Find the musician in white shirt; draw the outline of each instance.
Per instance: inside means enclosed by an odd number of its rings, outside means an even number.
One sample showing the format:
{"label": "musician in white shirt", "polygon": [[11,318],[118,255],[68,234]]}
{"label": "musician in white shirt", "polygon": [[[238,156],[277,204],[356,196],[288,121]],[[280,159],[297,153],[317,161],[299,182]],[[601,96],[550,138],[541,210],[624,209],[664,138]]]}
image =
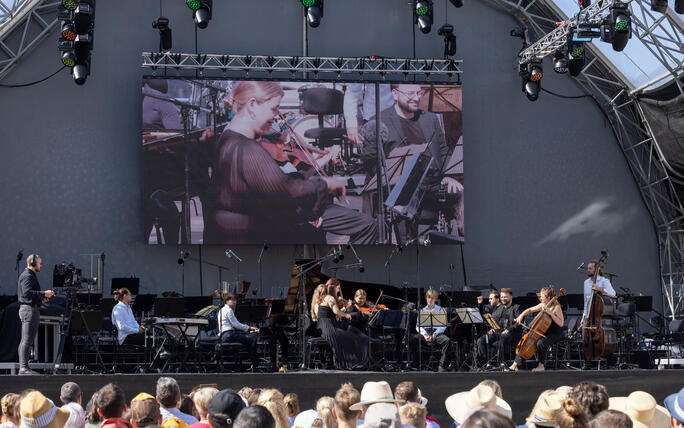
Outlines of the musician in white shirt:
{"label": "musician in white shirt", "polygon": [[599,274],[595,285],[593,281],[593,276],[595,275],[598,262],[597,260],[591,260],[587,266],[587,271],[588,279],[584,281],[584,310],[581,324],[582,326],[588,313],[588,307],[592,294],[594,290],[604,295],[614,298],[616,297],[616,293],[609,280],[603,276],[602,277],[603,272],[599,267]]}
{"label": "musician in white shirt", "polygon": [[259,329],[239,322],[235,315],[235,308],[237,304],[237,298],[233,293],[229,292],[225,294],[225,304],[218,313],[219,336],[222,343],[240,343],[248,350],[253,364],[253,369],[257,369],[258,361],[256,350],[256,342],[254,338],[249,337],[248,333],[253,331],[258,333]]}
{"label": "musician in white shirt", "polygon": [[[429,328],[419,327],[420,316],[416,323],[416,330],[420,333],[411,337],[411,353],[414,366],[418,367],[418,340],[422,341],[421,346],[428,346],[429,343],[433,343],[441,349],[441,355],[439,369],[440,372],[447,371],[451,363],[450,358],[450,338],[444,334],[446,327],[442,326]],[[442,307],[436,304],[438,293],[432,288],[427,291],[426,296],[427,305],[420,312],[428,312],[445,311]]]}
{"label": "musician in white shirt", "polygon": [[126,288],[122,288],[114,291],[114,298],[117,303],[112,310],[111,315],[112,324],[116,327],[118,334],[118,340],[119,344],[129,344],[145,346],[145,338],[144,334],[146,330],[145,327],[139,325],[135,319],[130,306],[133,297],[130,291]]}

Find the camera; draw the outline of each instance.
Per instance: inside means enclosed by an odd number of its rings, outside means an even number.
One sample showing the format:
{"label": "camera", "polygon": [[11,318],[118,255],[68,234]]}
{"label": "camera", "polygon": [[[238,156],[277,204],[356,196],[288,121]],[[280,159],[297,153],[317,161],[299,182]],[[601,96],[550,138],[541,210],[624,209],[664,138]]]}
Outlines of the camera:
{"label": "camera", "polygon": [[63,287],[64,288],[81,288],[83,284],[88,285],[93,285],[97,283],[97,278],[83,277],[81,269],[77,269],[72,263],[61,263],[54,266],[53,277],[53,288]]}

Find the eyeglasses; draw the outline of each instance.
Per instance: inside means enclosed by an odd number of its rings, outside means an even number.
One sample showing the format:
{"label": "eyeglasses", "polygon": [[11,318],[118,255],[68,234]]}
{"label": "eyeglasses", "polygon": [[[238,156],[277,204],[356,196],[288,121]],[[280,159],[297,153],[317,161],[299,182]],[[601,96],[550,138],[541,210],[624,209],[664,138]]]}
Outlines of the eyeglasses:
{"label": "eyeglasses", "polygon": [[425,90],[421,90],[409,92],[405,92],[401,90],[397,89],[394,89],[398,92],[399,92],[404,95],[408,98],[420,98],[424,95],[426,91]]}

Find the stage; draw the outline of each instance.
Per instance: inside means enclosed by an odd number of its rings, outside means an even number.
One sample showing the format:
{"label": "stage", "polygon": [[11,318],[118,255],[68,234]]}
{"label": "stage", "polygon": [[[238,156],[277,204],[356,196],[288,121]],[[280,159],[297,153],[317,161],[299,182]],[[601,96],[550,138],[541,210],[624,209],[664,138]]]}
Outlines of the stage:
{"label": "stage", "polygon": [[[564,385],[573,385],[583,380],[591,380],[605,385],[611,396],[625,396],[638,389],[651,393],[659,403],[668,395],[681,389],[684,370],[627,370],[623,371],[607,370],[578,371],[516,372],[441,373],[425,372],[383,373],[374,372],[310,371],[263,374],[231,373],[211,374],[167,374],[178,380],[183,393],[188,393],[195,386],[201,384],[215,384],[220,388],[232,388],[237,390],[244,386],[265,388],[274,387],[284,393],[293,392],[298,393],[302,410],[313,407],[316,399],[324,395],[333,395],[342,382],[350,382],[360,391],[365,381],[387,380],[394,389],[399,382],[408,380],[416,382],[428,401],[429,415],[437,419],[444,428],[450,427],[452,421],[444,406],[444,400],[453,393],[470,389],[484,379],[494,379],[501,384],[505,400],[512,406],[514,422],[521,424],[535,402],[537,397],[543,390]],[[125,390],[127,402],[138,393],[143,391],[154,394],[156,381],[161,375],[144,374],[118,375],[56,375],[34,376],[0,376],[0,393],[17,392],[27,388],[37,388],[50,398],[58,402],[60,386],[67,381],[75,381],[80,385],[84,393],[83,401],[85,406],[92,393],[108,382],[115,382]]]}

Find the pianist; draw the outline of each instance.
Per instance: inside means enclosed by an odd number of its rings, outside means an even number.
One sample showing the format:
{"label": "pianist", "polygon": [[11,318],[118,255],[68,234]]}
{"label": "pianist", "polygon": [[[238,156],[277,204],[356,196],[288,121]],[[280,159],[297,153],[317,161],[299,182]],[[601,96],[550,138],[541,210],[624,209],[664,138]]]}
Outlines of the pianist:
{"label": "pianist", "polygon": [[235,308],[237,304],[237,298],[233,293],[229,292],[225,294],[225,304],[218,314],[220,331],[219,336],[222,343],[240,343],[249,352],[253,365],[252,369],[256,370],[258,366],[258,361],[256,349],[256,342],[254,338],[249,337],[248,333],[251,331],[259,332],[259,329],[239,322],[235,315]]}
{"label": "pianist", "polygon": [[128,344],[141,346],[145,346],[145,338],[144,334],[146,330],[145,327],[139,325],[135,319],[130,305],[133,296],[127,288],[122,288],[114,291],[114,300],[118,303],[112,308],[111,317],[112,324],[116,327],[118,334],[118,344]]}

